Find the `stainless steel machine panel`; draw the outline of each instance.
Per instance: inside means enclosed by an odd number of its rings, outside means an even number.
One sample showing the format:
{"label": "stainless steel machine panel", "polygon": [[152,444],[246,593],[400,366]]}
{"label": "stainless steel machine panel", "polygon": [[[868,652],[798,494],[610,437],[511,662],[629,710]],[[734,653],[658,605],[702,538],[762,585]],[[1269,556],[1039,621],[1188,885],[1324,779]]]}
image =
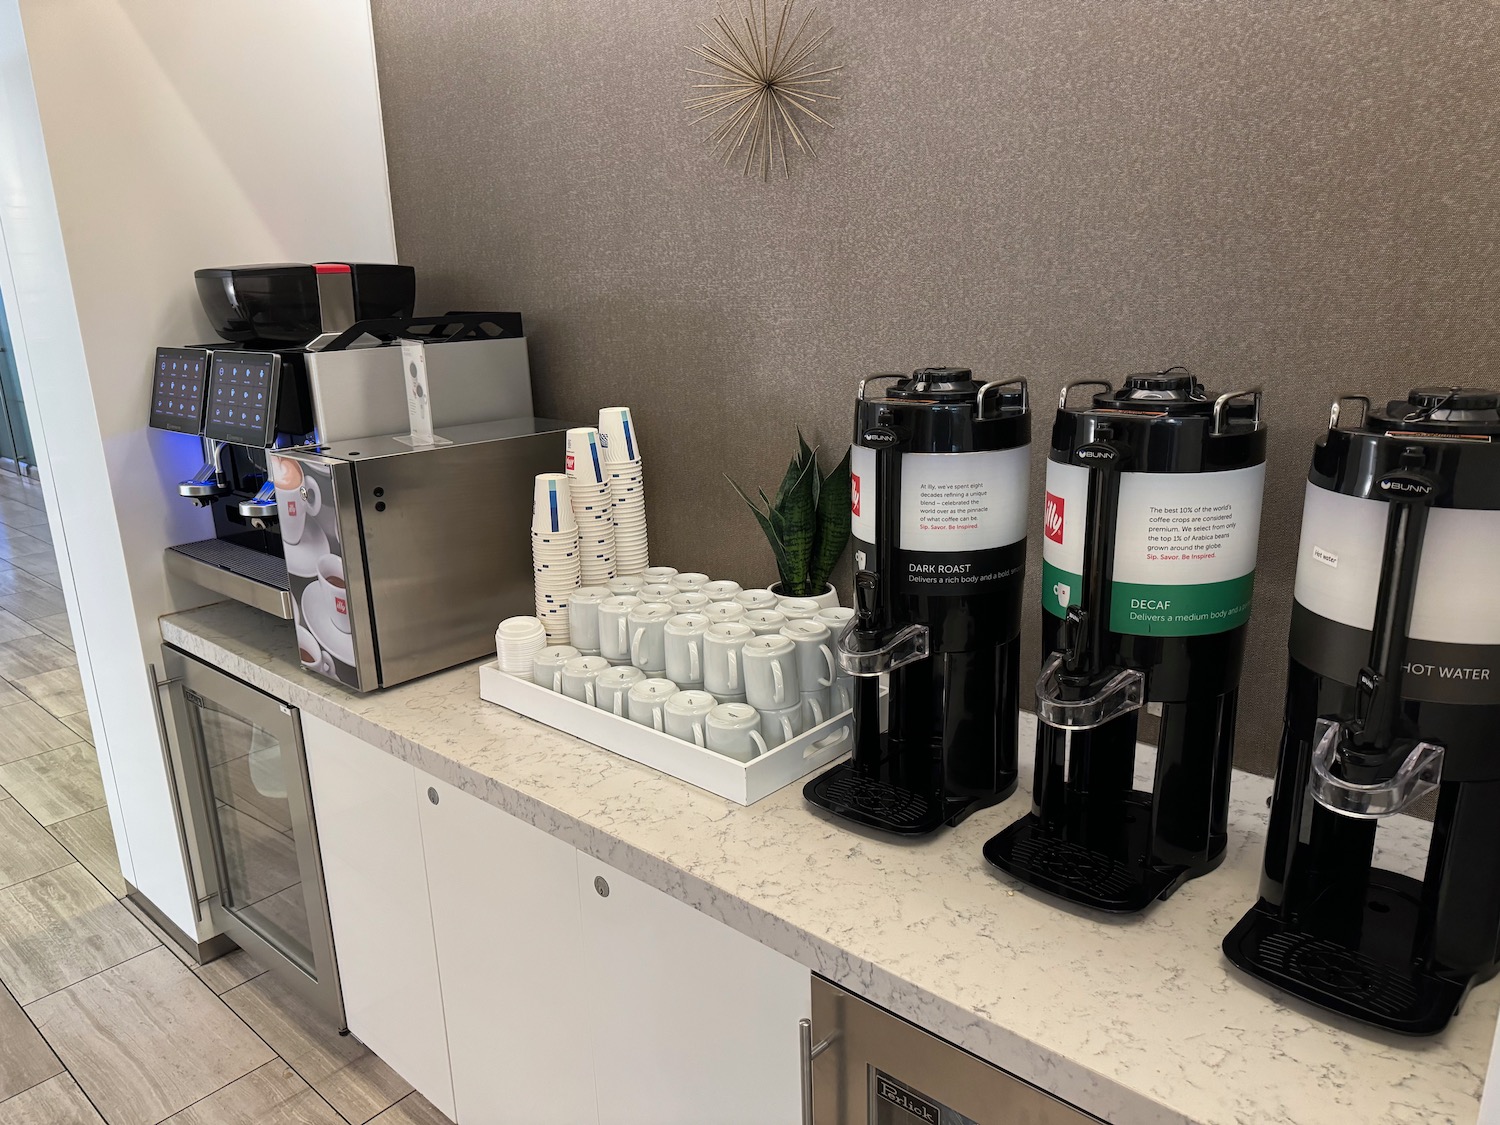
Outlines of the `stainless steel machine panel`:
{"label": "stainless steel machine panel", "polygon": [[811,1125],[1088,1125],[1099,1120],[896,1016],[816,976],[812,980],[812,1018],[810,1032],[804,1034],[804,1117],[811,1084]]}
{"label": "stainless steel machine panel", "polygon": [[[321,442],[330,445],[365,435],[406,432],[409,427],[401,347],[386,345],[307,353],[308,378]],[[427,343],[425,352],[434,428],[458,427],[499,418],[522,418],[532,415],[533,408],[526,339],[516,338]]]}

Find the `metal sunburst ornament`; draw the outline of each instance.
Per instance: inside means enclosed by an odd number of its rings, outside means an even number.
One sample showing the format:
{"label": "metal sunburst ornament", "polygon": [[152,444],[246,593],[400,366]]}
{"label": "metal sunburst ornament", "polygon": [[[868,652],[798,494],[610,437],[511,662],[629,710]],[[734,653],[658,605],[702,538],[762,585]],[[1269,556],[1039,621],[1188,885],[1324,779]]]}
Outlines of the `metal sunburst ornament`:
{"label": "metal sunburst ornament", "polygon": [[693,124],[719,119],[708,140],[716,155],[721,149],[726,167],[743,154],[743,174],[757,166],[766,181],[779,159],[784,174],[789,176],[788,145],[793,144],[808,157],[816,156],[807,131],[815,125],[834,128],[815,108],[819,101],[839,99],[826,89],[843,65],[821,66],[817,56],[833,28],[809,35],[808,27],[817,9],[809,9],[798,23],[792,15],[796,0],[783,0],[778,21],[769,20],[769,0],[746,0],[742,11],[737,5],[728,16],[720,9],[710,25],[697,25],[706,42],[688,49],[715,69],[708,71],[688,68],[688,73],[711,80],[693,84],[695,90],[709,91],[687,100],[687,109],[702,112]]}

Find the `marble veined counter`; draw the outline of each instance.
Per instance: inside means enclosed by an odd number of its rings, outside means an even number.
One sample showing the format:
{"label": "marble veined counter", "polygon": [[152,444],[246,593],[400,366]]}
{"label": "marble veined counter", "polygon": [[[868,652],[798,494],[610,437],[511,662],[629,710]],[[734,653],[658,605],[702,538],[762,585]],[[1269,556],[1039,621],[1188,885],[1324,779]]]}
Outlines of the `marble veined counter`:
{"label": "marble veined counter", "polygon": [[[981,843],[1028,808],[1030,726],[1023,728],[1022,792],[927,841],[901,843],[860,833],[812,812],[795,784],[745,808],[478,699],[477,664],[362,696],[301,671],[289,625],[236,603],[225,603],[163,618],[164,639],[672,895],[872,1001],[1109,1121],[1119,1123],[1384,1125],[1475,1121],[1500,1000],[1500,981],[1477,988],[1446,1033],[1432,1040],[1404,1040],[1301,1008],[1236,976],[1220,953],[1220,940],[1255,899],[1270,780],[1235,774],[1229,852],[1221,869],[1186,886],[1142,918],[1120,920],[1075,913],[1019,890],[981,861]],[[1424,846],[1422,822],[1398,818],[1383,834],[1389,866],[1410,867]]]}

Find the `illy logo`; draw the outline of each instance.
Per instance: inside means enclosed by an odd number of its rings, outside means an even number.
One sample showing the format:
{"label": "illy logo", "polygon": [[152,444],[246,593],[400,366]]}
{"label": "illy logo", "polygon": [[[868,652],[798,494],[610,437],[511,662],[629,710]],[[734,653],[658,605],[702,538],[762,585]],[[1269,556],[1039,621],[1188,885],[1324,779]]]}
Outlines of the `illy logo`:
{"label": "illy logo", "polygon": [[566,460],[565,467],[567,472],[572,473],[575,469],[575,455],[571,452],[566,453]]}
{"label": "illy logo", "polygon": [[1045,496],[1044,517],[1044,533],[1046,538],[1060,544],[1063,542],[1064,513],[1065,505],[1064,499],[1048,492]]}
{"label": "illy logo", "polygon": [[295,518],[298,514],[298,506],[296,500],[289,499],[286,503],[289,517]]}
{"label": "illy logo", "polygon": [[861,516],[861,477],[857,474],[851,474],[851,515],[856,516]]}
{"label": "illy logo", "polygon": [[336,612],[342,616],[347,616],[348,611],[346,597],[335,595],[334,600]]}

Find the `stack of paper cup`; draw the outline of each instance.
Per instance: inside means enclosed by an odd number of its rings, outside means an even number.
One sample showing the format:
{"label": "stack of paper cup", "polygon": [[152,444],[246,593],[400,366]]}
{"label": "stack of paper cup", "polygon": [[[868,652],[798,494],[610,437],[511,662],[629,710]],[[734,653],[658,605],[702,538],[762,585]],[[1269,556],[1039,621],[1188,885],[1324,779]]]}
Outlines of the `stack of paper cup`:
{"label": "stack of paper cup", "polygon": [[606,466],[613,503],[615,564],[617,574],[628,576],[641,574],[649,565],[648,539],[645,512],[642,461],[630,410],[626,407],[610,407],[600,411],[599,431],[604,444]]}
{"label": "stack of paper cup", "polygon": [[574,516],[578,522],[582,582],[586,586],[602,585],[616,576],[613,513],[610,480],[599,432],[591,427],[567,430],[566,472]]}
{"label": "stack of paper cup", "polygon": [[514,675],[531,676],[534,657],[546,646],[546,634],[542,622],[536,617],[519,616],[506,619],[498,627],[496,637],[498,663],[501,670]]}
{"label": "stack of paper cup", "polygon": [[567,645],[570,639],[568,609],[571,592],[580,585],[581,572],[578,525],[572,509],[568,479],[564,473],[539,474],[535,479],[532,539],[537,616],[543,624],[548,645]]}

